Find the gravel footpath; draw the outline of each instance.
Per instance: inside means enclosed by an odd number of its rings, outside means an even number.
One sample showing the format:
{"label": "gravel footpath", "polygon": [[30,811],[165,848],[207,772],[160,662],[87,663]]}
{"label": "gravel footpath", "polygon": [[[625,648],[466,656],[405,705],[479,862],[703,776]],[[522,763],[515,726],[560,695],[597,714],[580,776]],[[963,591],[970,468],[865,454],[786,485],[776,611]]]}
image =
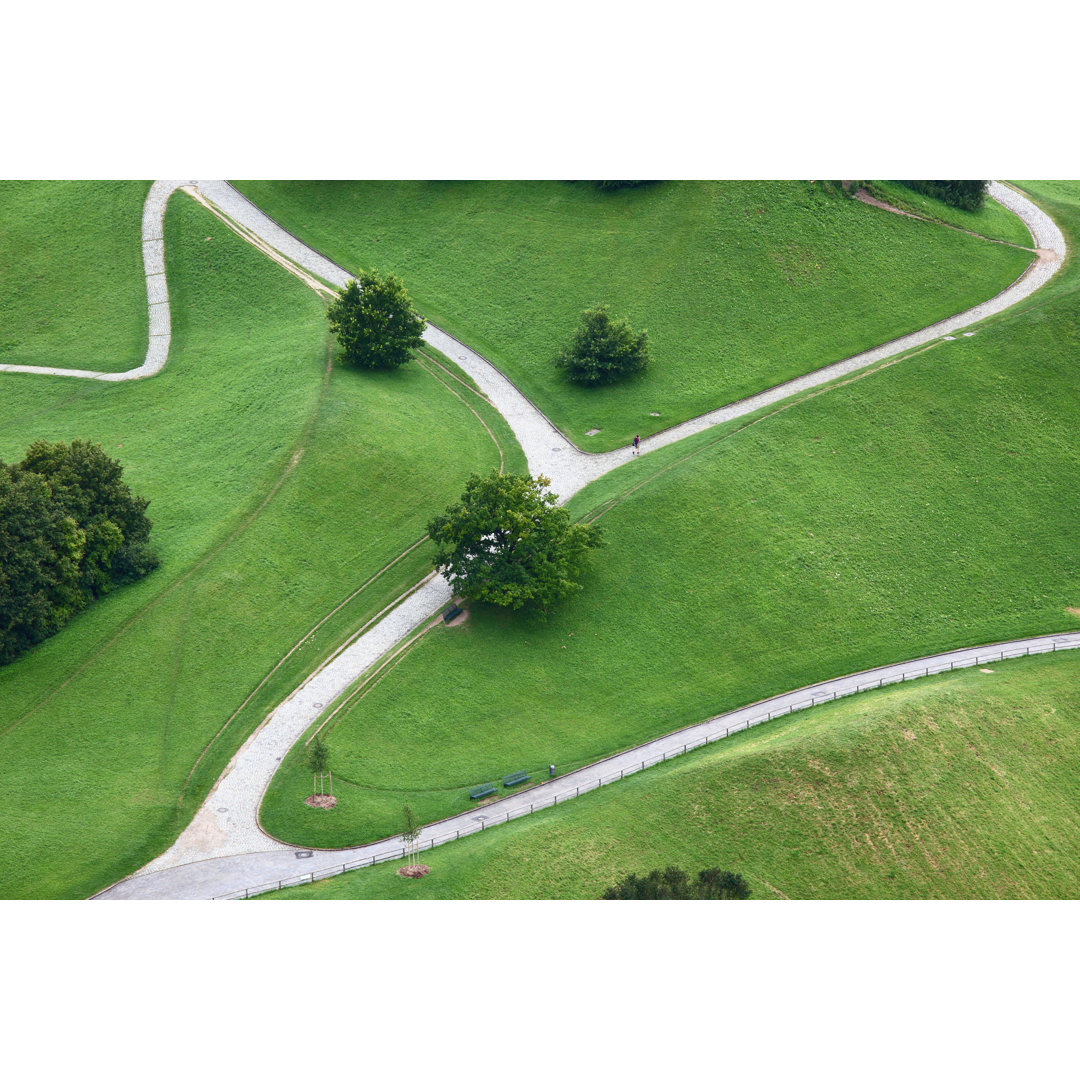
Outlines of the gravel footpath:
{"label": "gravel footpath", "polygon": [[[297,849],[269,838],[258,828],[258,805],[277,767],[294,742],[361,674],[450,601],[452,591],[443,579],[431,576],[310,677],[261,724],[238,751],[187,829],[167,852],[102,895],[110,897],[210,897],[296,874]],[[148,351],[143,366],[124,373],[106,373],[0,364],[1,371],[122,381],[157,374],[167,361],[170,339],[170,316],[165,273],[163,219],[168,197],[180,187],[192,187],[206,200],[297,265],[340,288],[351,275],[287,233],[225,181],[157,181],[144,204],[142,233],[150,322]],[[990,301],[917,332],[643,439],[641,452],[648,452],[959,330],[1021,301],[1047,281],[1061,267],[1066,249],[1060,229],[1032,203],[995,181],[989,193],[1024,220],[1039,249],[1038,258],[1021,279]],[[578,449],[500,372],[478,354],[436,327],[428,326],[425,339],[458,363],[475,381],[509,423],[526,455],[531,473],[550,476],[554,491],[564,500],[594,480],[631,459],[630,447],[592,455]],[[615,774],[640,767],[691,742],[720,737],[736,724],[758,722],[767,717],[741,710],[647,744],[496,804],[499,816],[521,814],[541,800],[564,799]],[[362,848],[313,855],[305,869],[319,874],[355,859],[399,854],[399,845],[389,840]],[[476,808],[424,830],[421,843],[436,843],[484,825]],[[752,707],[771,713],[814,704],[813,697],[837,692],[845,680],[836,680]],[[914,673],[929,662],[924,659],[874,672],[875,678],[892,678],[884,672]],[[1080,646],[1080,634],[1033,640],[1070,647]],[[986,650],[961,650],[932,659],[937,664]],[[868,679],[867,673],[847,679]]]}
{"label": "gravel footpath", "polygon": [[[1025,299],[1044,284],[1061,267],[1067,249],[1061,231],[1045,213],[1019,193],[994,180],[989,187],[989,195],[1021,218],[1032,234],[1039,254],[1022,277],[989,301],[923,329],[700,416],[642,440],[641,453],[654,450],[867,367],[970,326]],[[553,489],[563,501],[606,473],[632,459],[629,446],[597,455],[578,450],[506,377],[480,355],[440,329],[429,324],[424,338],[466,370],[508,422],[527,457],[530,473],[549,476]],[[195,187],[207,200],[297,264],[341,288],[352,276],[279,226],[226,181],[199,181]]]}
{"label": "gravel footpath", "polygon": [[[460,814],[423,828],[419,841],[420,848],[430,848],[564,801],[738,731],[803,708],[893,683],[1023,655],[1080,648],[1080,630],[948,652],[848,675],[789,692],[712,718],[494,802],[468,808]],[[205,899],[241,897],[288,884],[299,884],[379,861],[400,858],[404,854],[400,838],[392,837],[372,844],[328,851],[295,848],[272,841],[247,853],[208,857],[148,873],[144,870],[101,893],[97,899]],[[222,799],[215,793],[206,804],[216,806]]]}
{"label": "gravel footpath", "polygon": [[108,381],[125,381],[155,375],[164,367],[168,357],[171,335],[170,311],[165,273],[163,222],[167,202],[172,193],[179,188],[190,185],[191,181],[156,181],[152,186],[144,203],[141,235],[148,302],[149,326],[149,340],[145,360],[140,367],[124,372],[98,372],[75,369],[0,364],[0,372],[53,375]]}

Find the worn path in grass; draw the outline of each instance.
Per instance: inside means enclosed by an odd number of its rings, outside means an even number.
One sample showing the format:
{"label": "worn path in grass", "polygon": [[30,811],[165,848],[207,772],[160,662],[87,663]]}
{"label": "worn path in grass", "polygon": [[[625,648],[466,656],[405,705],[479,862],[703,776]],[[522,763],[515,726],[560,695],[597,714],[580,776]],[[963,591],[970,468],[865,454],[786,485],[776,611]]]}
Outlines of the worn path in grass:
{"label": "worn path in grass", "polygon": [[[357,677],[447,603],[451,594],[443,579],[432,576],[410,596],[409,600],[308,680],[256,731],[234,759],[191,825],[170,850],[139,872],[137,878],[153,878],[181,867],[255,851],[293,851],[264,835],[258,827],[258,808],[264,792],[284,754],[300,735]],[[1011,289],[977,308],[885,346],[834,365],[652,437],[642,449],[657,448],[903,352],[1004,309],[1029,295],[1054,273],[1064,258],[1064,239],[1049,217],[1011,190],[995,185],[995,196],[1015,204],[1042,250],[1027,274]],[[427,339],[460,363],[508,420],[528,456],[531,472],[555,473],[555,488],[564,498],[630,459],[629,449],[589,456],[577,450],[495,369],[475,353],[431,327]],[[270,246],[291,262],[321,278],[342,286],[349,275],[283,231],[226,183],[199,182],[198,193],[236,221],[246,237]],[[652,742],[641,751],[654,757]]]}
{"label": "worn path in grass", "polygon": [[[783,715],[856,693],[933,674],[1019,656],[1080,648],[1079,631],[952,651],[844,676],[796,690],[726,713],[600,761],[546,783],[424,827],[417,842],[421,849],[433,847],[566,800],[718,739]],[[365,864],[403,857],[402,839],[394,837],[358,847],[325,851],[295,848],[261,834],[254,840],[259,849],[235,854],[226,853],[134,876],[99,894],[102,899],[205,899],[241,896],[278,887],[280,881],[298,884]],[[228,809],[223,788],[217,788],[206,804],[212,813]]]}

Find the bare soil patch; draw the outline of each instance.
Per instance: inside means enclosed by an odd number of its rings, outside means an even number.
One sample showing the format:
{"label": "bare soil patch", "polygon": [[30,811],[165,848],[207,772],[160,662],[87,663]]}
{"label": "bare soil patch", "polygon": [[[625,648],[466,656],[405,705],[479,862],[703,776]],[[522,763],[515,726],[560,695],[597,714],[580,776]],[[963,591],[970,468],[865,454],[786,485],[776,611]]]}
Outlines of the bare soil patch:
{"label": "bare soil patch", "polygon": [[1075,616],[1080,617],[1080,607],[1066,607],[1065,610],[1068,614]]}
{"label": "bare soil patch", "polygon": [[331,809],[336,806],[337,800],[335,796],[323,794],[309,796],[305,799],[305,803],[310,806],[317,808]]}
{"label": "bare soil patch", "polygon": [[902,210],[870,195],[865,189],[860,188],[854,195],[856,199],[872,206],[900,215],[923,220],[927,220],[919,215]]}
{"label": "bare soil patch", "polygon": [[410,867],[401,867],[396,871],[399,876],[415,879],[421,878],[430,872],[430,867],[424,864],[418,864]]}

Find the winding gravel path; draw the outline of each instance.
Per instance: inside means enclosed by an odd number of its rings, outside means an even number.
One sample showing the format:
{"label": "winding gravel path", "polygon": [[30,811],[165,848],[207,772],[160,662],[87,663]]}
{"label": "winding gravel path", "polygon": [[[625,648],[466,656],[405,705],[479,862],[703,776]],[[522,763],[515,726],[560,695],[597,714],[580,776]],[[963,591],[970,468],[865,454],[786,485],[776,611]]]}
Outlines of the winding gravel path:
{"label": "winding gravel path", "polygon": [[[366,670],[450,602],[450,588],[441,577],[428,577],[305,681],[243,744],[186,830],[167,852],[100,895],[110,898],[209,898],[236,891],[239,895],[296,875],[298,850],[267,837],[257,825],[259,803],[281,759],[315,719]],[[559,779],[425,828],[420,844],[433,846],[484,826],[497,815],[504,820],[569,797],[744,726],[875,685],[998,657],[1003,650],[1036,651],[1080,647],[1080,632],[963,650],[865,672],[791,692],[653,741]],[[156,181],[144,205],[142,238],[150,323],[147,357],[139,368],[117,373],[0,364],[0,372],[52,375],[120,382],[157,374],[168,360],[171,326],[164,257],[163,218],[169,196],[185,187],[240,226],[239,232],[267,253],[341,288],[351,275],[281,228],[225,181]],[[1060,230],[1046,214],[1013,190],[993,181],[989,194],[1022,218],[1035,239],[1038,257],[1018,281],[989,301],[941,322],[643,439],[641,453],[649,452],[962,329],[1020,302],[1044,284],[1063,264],[1066,248]],[[458,362],[505,417],[526,454],[531,473],[550,476],[553,490],[564,500],[594,480],[632,459],[629,447],[592,455],[578,449],[500,372],[471,349],[432,325],[424,336],[435,347]],[[332,852],[300,853],[310,876],[338,872],[348,863],[399,857],[401,844],[390,838],[373,845]]]}
{"label": "winding gravel path", "polygon": [[[427,849],[559,803],[736,732],[798,710],[898,682],[1025,655],[1080,648],[1080,630],[948,652],[844,676],[792,691],[715,717],[486,805],[470,807],[460,814],[423,828],[418,845]],[[301,884],[350,869],[403,857],[402,841],[396,836],[363,846],[327,851],[295,848],[263,837],[265,843],[247,853],[222,853],[147,873],[143,870],[99,894],[98,899],[204,899],[241,897],[291,884]],[[218,790],[206,804],[215,808],[227,801]]]}
{"label": "winding gravel path", "polygon": [[167,361],[171,339],[171,320],[165,269],[164,242],[164,214],[169,197],[179,188],[190,185],[191,181],[155,181],[144,203],[141,235],[149,315],[149,340],[145,360],[140,367],[124,372],[99,372],[76,369],[0,364],[0,372],[63,376],[113,382],[125,381],[155,375],[162,369]]}
{"label": "winding gravel path", "polygon": [[[1060,229],[1040,208],[1008,186],[992,180],[988,194],[1022,219],[1034,238],[1038,256],[1021,278],[990,300],[923,329],[669,428],[642,441],[641,452],[646,453],[841,377],[869,367],[885,359],[962,330],[1025,299],[1047,282],[1065,261],[1066,245]],[[429,325],[424,338],[460,365],[469,374],[507,420],[527,457],[530,473],[549,476],[553,489],[563,501],[604,474],[632,459],[629,446],[600,454],[584,453],[572,443],[537,409],[505,375],[474,351],[439,328]],[[296,264],[341,288],[352,276],[282,228],[226,181],[197,181],[197,190],[205,199]]]}

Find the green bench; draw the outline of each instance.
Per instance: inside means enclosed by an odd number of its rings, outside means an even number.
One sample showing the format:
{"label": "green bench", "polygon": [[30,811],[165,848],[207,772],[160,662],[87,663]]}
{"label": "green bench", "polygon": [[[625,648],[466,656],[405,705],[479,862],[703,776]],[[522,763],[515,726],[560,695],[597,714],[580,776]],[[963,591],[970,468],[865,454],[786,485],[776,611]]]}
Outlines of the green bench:
{"label": "green bench", "polygon": [[469,792],[470,799],[479,799],[495,793],[496,790],[493,784],[487,783],[471,788]]}
{"label": "green bench", "polygon": [[503,783],[504,787],[510,787],[530,779],[529,775],[525,771],[521,771],[509,775],[503,778]]}

